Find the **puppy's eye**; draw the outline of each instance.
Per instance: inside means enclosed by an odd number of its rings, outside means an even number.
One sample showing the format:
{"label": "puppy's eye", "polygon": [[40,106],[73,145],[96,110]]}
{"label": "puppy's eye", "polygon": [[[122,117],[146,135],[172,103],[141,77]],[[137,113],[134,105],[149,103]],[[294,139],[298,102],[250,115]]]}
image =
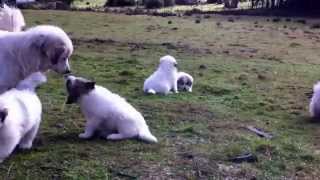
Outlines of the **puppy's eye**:
{"label": "puppy's eye", "polygon": [[174,67],[178,67],[178,64],[176,63],[175,62]]}

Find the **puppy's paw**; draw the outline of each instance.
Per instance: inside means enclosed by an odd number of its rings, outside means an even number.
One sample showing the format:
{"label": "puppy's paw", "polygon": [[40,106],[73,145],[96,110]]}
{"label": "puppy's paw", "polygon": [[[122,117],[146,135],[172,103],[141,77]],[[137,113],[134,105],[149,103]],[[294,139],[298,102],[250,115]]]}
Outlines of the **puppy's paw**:
{"label": "puppy's paw", "polygon": [[28,142],[26,143],[20,143],[19,146],[20,149],[31,149],[32,147],[32,142]]}
{"label": "puppy's paw", "polygon": [[88,139],[92,136],[89,136],[89,135],[85,133],[81,133],[81,135],[80,133],[78,137],[82,139]]}
{"label": "puppy's paw", "polygon": [[120,134],[111,134],[107,136],[107,140],[121,140],[125,138]]}

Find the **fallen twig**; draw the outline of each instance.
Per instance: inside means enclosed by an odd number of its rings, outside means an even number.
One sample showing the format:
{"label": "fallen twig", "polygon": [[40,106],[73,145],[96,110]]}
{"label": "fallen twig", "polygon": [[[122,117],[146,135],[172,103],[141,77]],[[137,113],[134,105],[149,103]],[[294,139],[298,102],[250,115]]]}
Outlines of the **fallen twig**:
{"label": "fallen twig", "polygon": [[253,132],[259,136],[259,137],[263,137],[268,139],[272,139],[273,137],[273,135],[269,133],[267,133],[260,129],[256,128],[253,126],[247,126],[247,129],[251,131],[252,132]]}

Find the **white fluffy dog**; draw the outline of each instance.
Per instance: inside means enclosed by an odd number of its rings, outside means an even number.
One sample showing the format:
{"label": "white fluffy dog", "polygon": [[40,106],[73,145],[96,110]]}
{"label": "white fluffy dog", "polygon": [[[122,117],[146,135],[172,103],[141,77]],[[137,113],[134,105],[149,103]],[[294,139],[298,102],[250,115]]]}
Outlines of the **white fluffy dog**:
{"label": "white fluffy dog", "polygon": [[190,74],[183,72],[178,72],[177,85],[179,91],[185,91],[192,92],[193,81],[194,81],[192,76]]}
{"label": "white fluffy dog", "polygon": [[0,30],[4,31],[13,32],[18,32],[22,30],[26,24],[23,16],[20,10],[16,8],[10,7],[4,4],[3,8],[0,8]]}
{"label": "white fluffy dog", "polygon": [[178,93],[177,84],[177,63],[174,57],[170,56],[171,55],[167,55],[160,58],[160,63],[157,70],[149,77],[145,80],[143,90],[145,93],[154,94],[158,93],[160,94],[164,94],[166,95],[170,93],[170,91],[175,91],[173,92]]}
{"label": "white fluffy dog", "polygon": [[92,81],[87,80],[83,78],[72,76],[71,75],[66,77],[66,86],[68,94],[67,102],[65,103],[69,104],[78,102],[80,104],[81,112],[85,115],[86,123],[85,132],[78,136],[85,139],[92,137],[95,133],[99,133],[99,135],[109,140],[119,140],[131,138],[136,138],[151,143],[156,143],[157,139],[151,133],[142,115],[123,98],[118,95],[111,92],[105,88],[97,85]]}
{"label": "white fluffy dog", "polygon": [[311,99],[311,101],[309,107],[309,111],[312,118],[319,119],[320,117],[320,82],[318,82],[314,85],[313,90],[313,95]]}
{"label": "white fluffy dog", "polygon": [[5,33],[0,33],[0,94],[11,88],[16,87],[17,83],[25,78],[33,72],[44,72],[50,69],[62,74],[70,72],[69,62],[68,60],[73,51],[73,46],[71,41],[65,32],[58,27],[46,25],[40,25],[32,28],[26,31]]}
{"label": "white fluffy dog", "polygon": [[38,86],[46,81],[46,77],[42,73],[38,72],[32,74],[18,84],[16,88],[8,91],[0,95],[0,163],[7,157],[8,157],[19,143],[19,148],[26,149],[31,149],[33,141],[37,133],[41,120],[42,105],[35,91]]}

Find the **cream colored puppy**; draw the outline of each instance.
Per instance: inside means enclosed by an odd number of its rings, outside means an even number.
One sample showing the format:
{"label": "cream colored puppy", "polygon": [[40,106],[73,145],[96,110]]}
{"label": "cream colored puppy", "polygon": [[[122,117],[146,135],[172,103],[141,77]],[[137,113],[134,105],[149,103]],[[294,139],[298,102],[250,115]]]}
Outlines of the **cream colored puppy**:
{"label": "cream colored puppy", "polygon": [[170,93],[170,91],[172,91],[176,93],[178,93],[177,84],[177,63],[175,58],[169,55],[167,55],[160,58],[160,63],[157,70],[149,77],[145,80],[143,90],[145,93],[152,94],[157,94],[157,93],[166,95]]}
{"label": "cream colored puppy", "polygon": [[32,74],[18,84],[16,88],[8,91],[0,95],[0,163],[11,154],[17,145],[19,145],[19,148],[26,149],[31,149],[33,141],[38,131],[39,126],[41,121],[42,107],[41,103],[38,97],[35,92],[37,87],[46,82],[46,76],[39,72]]}
{"label": "cream colored puppy", "polygon": [[48,70],[53,70],[59,73],[64,74],[70,72],[69,59],[73,51],[73,46],[71,41],[67,34],[59,27],[47,25],[43,25],[37,26],[22,32],[14,32],[0,33],[0,94],[11,88],[15,88],[18,83],[29,75],[34,72],[45,72]]}
{"label": "cream colored puppy", "polygon": [[3,7],[4,8],[0,8],[0,31],[17,32],[22,31],[22,30],[25,26],[26,25],[25,22],[22,12],[18,9],[13,7],[8,7],[5,3]]}
{"label": "cream colored puppy", "polygon": [[119,140],[135,138],[151,143],[156,143],[157,141],[156,137],[152,135],[142,115],[131,105],[123,98],[118,95],[111,92],[107,89],[101,86],[95,85],[95,82],[80,77],[70,76],[72,75],[66,77],[66,86],[68,94],[67,104],[75,103],[79,103],[81,111],[85,117],[86,123],[85,132],[80,134],[79,137],[84,139],[91,138],[95,133],[99,133],[99,135],[109,140]]}

